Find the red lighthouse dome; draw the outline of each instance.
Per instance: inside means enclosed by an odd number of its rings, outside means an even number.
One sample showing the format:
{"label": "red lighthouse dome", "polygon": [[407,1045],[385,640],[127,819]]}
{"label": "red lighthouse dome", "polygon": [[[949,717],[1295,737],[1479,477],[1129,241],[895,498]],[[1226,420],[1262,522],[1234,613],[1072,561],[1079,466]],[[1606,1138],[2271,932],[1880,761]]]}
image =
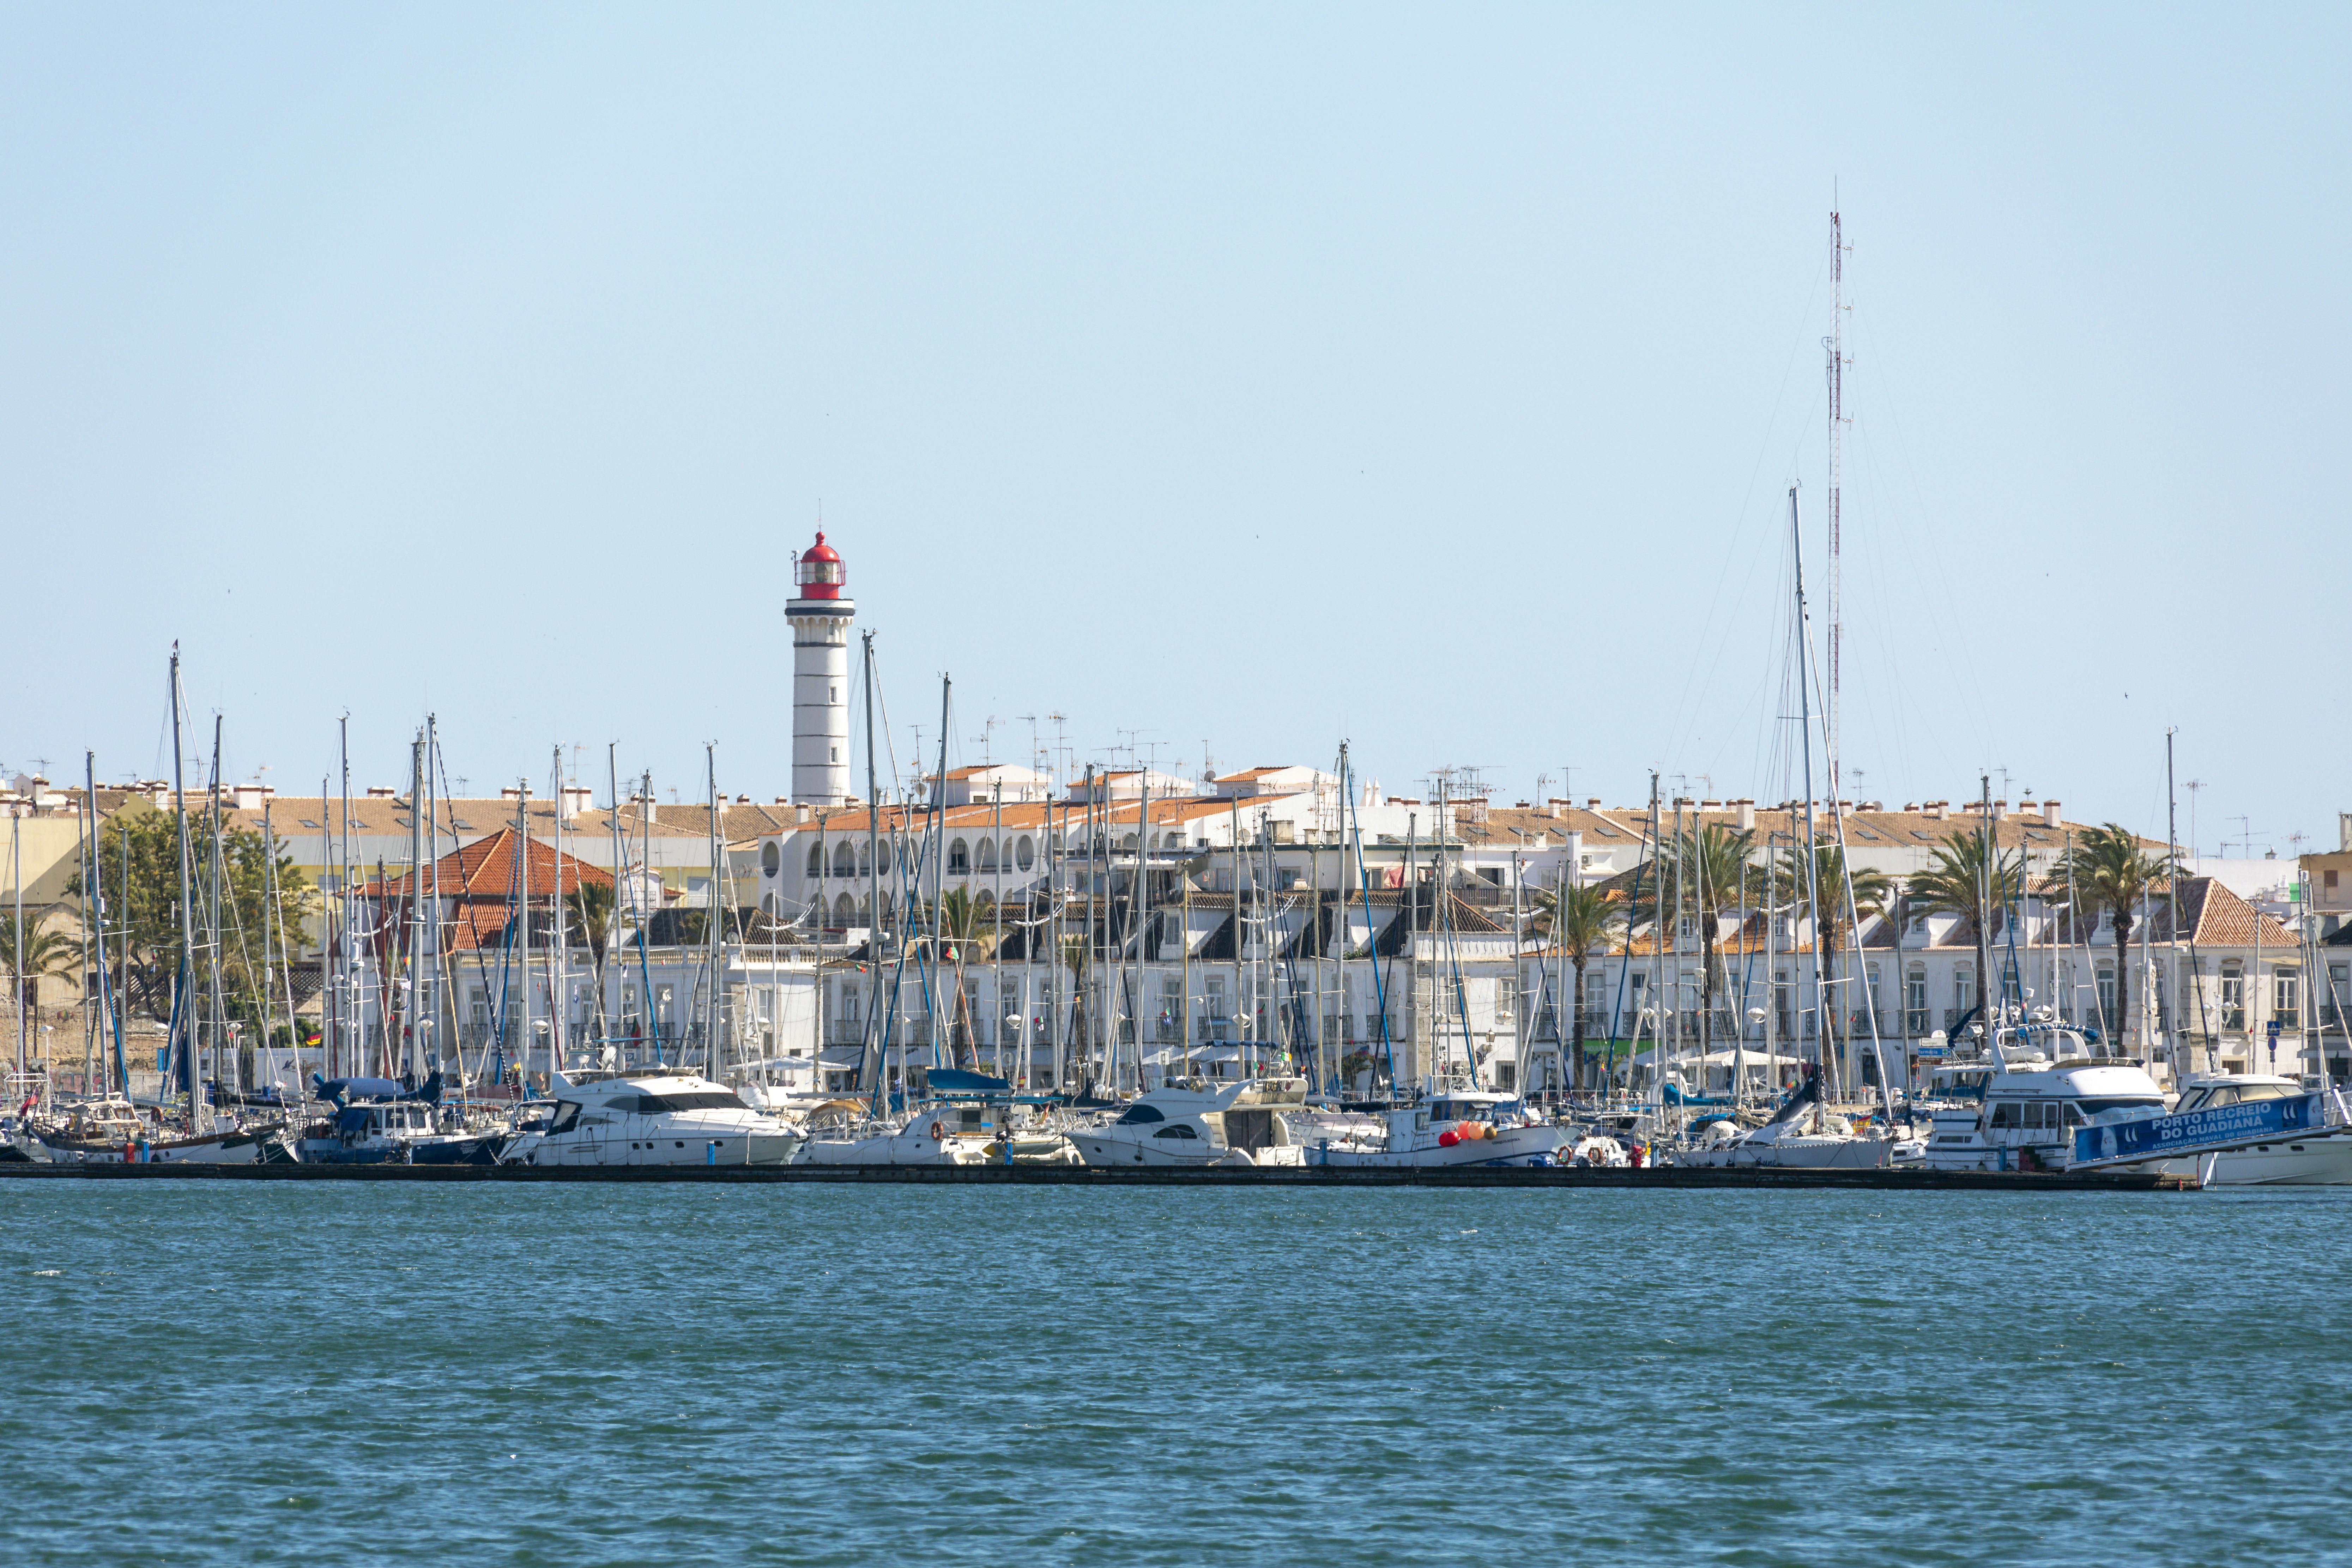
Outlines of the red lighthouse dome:
{"label": "red lighthouse dome", "polygon": [[838,599],[845,579],[840,554],[826,543],[824,533],[819,531],[814,545],[800,557],[796,577],[804,599]]}

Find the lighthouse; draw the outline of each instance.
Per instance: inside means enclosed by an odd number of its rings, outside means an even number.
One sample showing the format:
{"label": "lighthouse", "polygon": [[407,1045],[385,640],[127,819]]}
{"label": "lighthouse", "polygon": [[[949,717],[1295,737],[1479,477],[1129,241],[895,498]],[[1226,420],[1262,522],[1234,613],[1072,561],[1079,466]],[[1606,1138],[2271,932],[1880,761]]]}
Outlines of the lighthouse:
{"label": "lighthouse", "polygon": [[841,557],[819,531],[814,545],[800,557],[797,569],[798,596],[788,603],[786,612],[793,636],[793,739],[792,797],[794,804],[837,807],[854,799],[851,783],[847,637],[856,606],[844,591],[845,577]]}

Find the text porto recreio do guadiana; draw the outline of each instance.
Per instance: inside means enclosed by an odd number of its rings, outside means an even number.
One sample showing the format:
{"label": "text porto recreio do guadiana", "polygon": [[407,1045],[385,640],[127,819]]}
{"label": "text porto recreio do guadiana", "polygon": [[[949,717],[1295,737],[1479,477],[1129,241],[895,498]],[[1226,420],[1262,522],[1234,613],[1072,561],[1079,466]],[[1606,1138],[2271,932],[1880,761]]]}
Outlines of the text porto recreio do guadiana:
{"label": "text porto recreio do guadiana", "polygon": [[2235,1148],[2267,1138],[2313,1131],[2324,1126],[2323,1096],[2315,1093],[2199,1110],[2178,1115],[2139,1119],[2082,1128],[2075,1132],[2074,1163],[2076,1166],[2181,1156]]}

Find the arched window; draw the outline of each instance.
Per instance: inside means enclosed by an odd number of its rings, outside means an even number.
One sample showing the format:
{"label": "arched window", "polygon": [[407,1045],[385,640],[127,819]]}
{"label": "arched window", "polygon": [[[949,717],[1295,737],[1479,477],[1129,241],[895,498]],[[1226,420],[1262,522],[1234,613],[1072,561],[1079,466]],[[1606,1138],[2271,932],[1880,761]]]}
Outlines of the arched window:
{"label": "arched window", "polygon": [[994,909],[992,895],[988,889],[982,889],[979,894],[973,907],[977,914],[985,921],[991,919]]}
{"label": "arched window", "polygon": [[968,875],[970,870],[970,858],[969,847],[964,839],[957,837],[949,846],[947,870],[950,875]]}
{"label": "arched window", "polygon": [[1024,871],[1030,869],[1034,858],[1033,839],[1024,834],[1018,841],[1015,849],[1015,858],[1018,868]]}
{"label": "arched window", "polygon": [[776,914],[777,896],[772,892],[761,896],[761,911],[772,918]]}
{"label": "arched window", "polygon": [[837,900],[835,906],[835,926],[844,929],[852,922],[856,914],[856,905],[849,894],[844,892]]}
{"label": "arched window", "polygon": [[856,858],[853,845],[845,840],[836,849],[834,858],[835,877],[847,879],[856,874]]}
{"label": "arched window", "polygon": [[977,869],[983,874],[992,873],[996,870],[996,854],[994,841],[990,837],[983,837],[979,842]]}
{"label": "arched window", "polygon": [[857,874],[861,879],[869,877],[871,872],[871,857],[869,846],[862,844],[858,847],[857,857]]}
{"label": "arched window", "polygon": [[1138,839],[1135,834],[1129,833],[1120,841],[1119,847],[1122,851],[1130,852],[1136,850]]}
{"label": "arched window", "polygon": [[762,846],[761,861],[763,875],[771,879],[774,878],[780,869],[781,855],[777,841],[771,839]]}
{"label": "arched window", "polygon": [[809,847],[806,864],[806,874],[809,879],[815,879],[822,877],[824,869],[822,847],[813,841]]}

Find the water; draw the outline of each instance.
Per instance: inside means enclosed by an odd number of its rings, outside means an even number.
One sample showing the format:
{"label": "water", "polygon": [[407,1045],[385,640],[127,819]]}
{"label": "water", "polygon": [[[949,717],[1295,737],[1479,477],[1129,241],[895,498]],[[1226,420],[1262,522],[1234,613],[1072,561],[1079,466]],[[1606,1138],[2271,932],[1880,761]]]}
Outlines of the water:
{"label": "water", "polygon": [[0,1543],[12,1562],[234,1564],[405,1560],[545,1563],[1835,1562],[1977,1563],[2308,1562],[2344,1555],[2337,1490],[2352,1464],[2346,1232],[2352,1194],[2075,1194],[1416,1190],[1339,1191],[457,1186],[0,1181]]}

